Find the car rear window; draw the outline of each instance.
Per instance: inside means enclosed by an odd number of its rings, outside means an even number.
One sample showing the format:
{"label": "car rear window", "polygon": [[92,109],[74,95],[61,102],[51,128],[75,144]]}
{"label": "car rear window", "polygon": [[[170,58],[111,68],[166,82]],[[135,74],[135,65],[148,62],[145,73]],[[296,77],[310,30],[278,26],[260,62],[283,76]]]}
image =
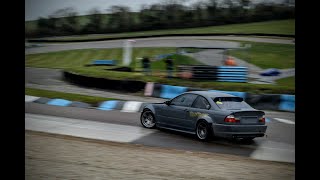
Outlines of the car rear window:
{"label": "car rear window", "polygon": [[216,97],[211,99],[213,99],[213,100],[220,109],[224,109],[233,110],[251,108],[251,106],[246,103],[243,99],[244,98],[238,97]]}

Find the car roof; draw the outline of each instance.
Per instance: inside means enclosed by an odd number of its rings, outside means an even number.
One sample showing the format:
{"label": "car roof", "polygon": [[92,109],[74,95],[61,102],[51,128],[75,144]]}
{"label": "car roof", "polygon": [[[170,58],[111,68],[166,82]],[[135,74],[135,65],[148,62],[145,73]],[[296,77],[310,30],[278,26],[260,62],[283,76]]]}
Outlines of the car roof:
{"label": "car roof", "polygon": [[185,93],[192,93],[200,95],[211,98],[220,97],[236,97],[236,96],[229,94],[220,92],[210,91],[190,91]]}

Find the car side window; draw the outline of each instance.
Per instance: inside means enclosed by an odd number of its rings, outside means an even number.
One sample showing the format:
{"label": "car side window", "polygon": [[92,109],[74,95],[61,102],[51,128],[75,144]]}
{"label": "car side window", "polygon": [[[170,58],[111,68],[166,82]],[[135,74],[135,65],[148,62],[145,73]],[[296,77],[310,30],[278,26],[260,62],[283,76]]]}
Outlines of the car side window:
{"label": "car side window", "polygon": [[175,98],[171,101],[171,103],[177,106],[181,106],[190,107],[194,101],[197,96],[198,95],[192,94],[186,94],[179,96]]}
{"label": "car side window", "polygon": [[209,103],[204,97],[200,96],[199,95],[193,104],[192,107],[195,108],[204,109],[208,109],[210,108],[210,104]]}

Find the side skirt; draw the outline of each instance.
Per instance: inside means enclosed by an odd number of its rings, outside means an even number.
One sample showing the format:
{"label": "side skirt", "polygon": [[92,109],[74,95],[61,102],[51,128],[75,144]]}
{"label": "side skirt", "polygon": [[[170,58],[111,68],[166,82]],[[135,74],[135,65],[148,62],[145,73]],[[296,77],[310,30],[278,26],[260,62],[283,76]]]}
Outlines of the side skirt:
{"label": "side skirt", "polygon": [[176,129],[163,126],[162,126],[159,124],[155,125],[158,127],[156,128],[161,128],[175,131],[186,133],[190,134],[194,134],[194,135],[197,133],[193,132],[187,131]]}

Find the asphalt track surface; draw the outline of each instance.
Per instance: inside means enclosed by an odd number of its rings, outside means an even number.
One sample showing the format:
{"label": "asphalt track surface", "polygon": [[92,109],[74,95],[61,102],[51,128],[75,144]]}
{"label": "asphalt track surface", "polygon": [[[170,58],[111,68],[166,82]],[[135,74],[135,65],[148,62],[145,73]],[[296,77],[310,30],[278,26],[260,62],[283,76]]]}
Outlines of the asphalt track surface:
{"label": "asphalt track surface", "polygon": [[[239,48],[239,42],[222,41],[225,40],[236,40],[241,41],[262,42],[273,43],[290,44],[294,44],[291,39],[268,38],[256,37],[246,37],[224,36],[193,36],[189,37],[170,37],[148,38],[143,38],[135,39],[136,41],[133,46],[136,47],[202,47],[209,48],[207,47],[216,48]],[[92,42],[70,43],[41,43],[39,47],[26,48],[25,54],[29,54],[49,52],[59,51],[66,50],[83,49],[96,48],[116,48],[123,47],[125,40],[112,40],[110,41],[98,41]]]}
{"label": "asphalt track surface", "polygon": [[[272,149],[276,152],[279,151],[284,152],[285,156],[284,159],[278,161],[295,162],[294,156],[295,140],[295,124],[289,124],[276,121],[274,118],[288,118],[291,122],[295,122],[294,113],[283,113],[267,111],[266,116],[271,121],[267,123],[268,127],[265,137],[257,138],[250,142],[246,143],[238,141],[232,141],[225,139],[219,139],[208,142],[200,142],[192,135],[166,130],[153,130],[153,132],[147,136],[144,136],[130,143],[150,146],[171,148],[192,151],[213,152],[218,153],[238,155],[249,157],[256,151],[260,151],[266,149]],[[25,103],[25,112],[29,114],[37,114],[85,120],[95,122],[99,122],[123,125],[137,127],[141,127],[140,120],[139,122],[140,113],[128,113],[117,111],[107,111],[70,107],[62,107],[43,104],[31,103]]]}

